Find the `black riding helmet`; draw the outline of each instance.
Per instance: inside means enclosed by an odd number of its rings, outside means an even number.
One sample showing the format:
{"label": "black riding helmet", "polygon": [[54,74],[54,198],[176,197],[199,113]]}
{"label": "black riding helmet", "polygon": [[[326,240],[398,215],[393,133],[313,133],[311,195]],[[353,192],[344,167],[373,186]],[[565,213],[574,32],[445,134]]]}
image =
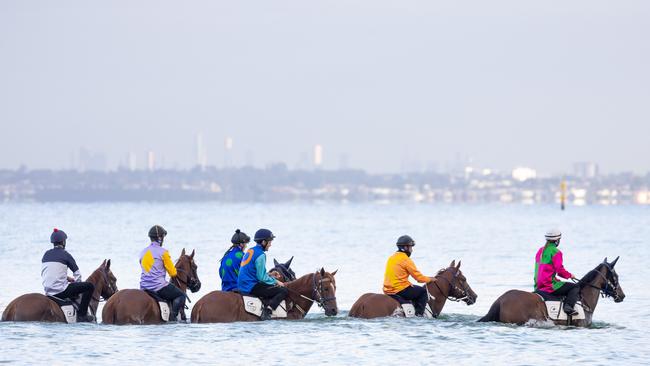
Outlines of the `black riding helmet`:
{"label": "black riding helmet", "polygon": [[405,246],[415,246],[415,241],[408,235],[402,235],[404,236],[400,236],[397,241],[396,244],[398,247]]}
{"label": "black riding helmet", "polygon": [[167,234],[167,232],[162,226],[158,225],[155,225],[150,228],[148,236],[154,241],[160,241],[162,244],[162,241]]}
{"label": "black riding helmet", "polygon": [[250,241],[250,237],[246,234],[238,229],[237,229],[235,233],[232,237],[231,242],[234,245],[238,245],[251,242]]}

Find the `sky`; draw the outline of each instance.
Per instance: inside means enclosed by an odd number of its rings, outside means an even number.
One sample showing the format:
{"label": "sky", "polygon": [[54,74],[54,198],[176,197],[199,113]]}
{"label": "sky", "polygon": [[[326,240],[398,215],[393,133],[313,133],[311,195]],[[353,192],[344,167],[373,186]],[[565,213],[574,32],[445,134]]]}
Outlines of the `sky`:
{"label": "sky", "polygon": [[323,168],[336,169],[342,165],[374,172],[399,172],[407,167],[444,166],[459,159],[477,166],[503,170],[526,165],[546,174],[563,173],[576,161],[596,161],[603,172],[631,171],[642,174],[650,171],[650,2],[646,1],[354,1],[19,1],[0,1],[0,122],[3,140],[0,146],[0,169],[20,167],[58,169],[71,167],[80,148],[105,155],[111,168],[124,161],[129,152],[135,153],[142,168],[148,150],[169,167],[187,168],[196,164],[196,134],[202,133],[209,165],[224,165],[224,139],[233,138],[232,163],[262,166],[279,161],[295,168],[312,159],[314,144],[323,146]]}

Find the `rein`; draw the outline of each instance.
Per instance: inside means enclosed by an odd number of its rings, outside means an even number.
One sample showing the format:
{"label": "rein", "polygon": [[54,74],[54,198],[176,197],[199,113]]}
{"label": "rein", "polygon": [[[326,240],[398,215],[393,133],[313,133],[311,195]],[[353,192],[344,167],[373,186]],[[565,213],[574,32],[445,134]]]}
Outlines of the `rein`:
{"label": "rein", "polygon": [[[314,299],[304,295],[293,289],[286,287],[288,291],[293,293],[297,295],[306,300],[317,303],[318,307],[324,307],[326,302],[331,301],[336,299],[336,296],[330,297],[323,297],[322,295],[324,288],[324,282],[327,281],[328,283],[332,281],[321,277],[317,284],[316,277],[319,271],[316,271],[313,276],[312,290],[312,294],[315,294],[317,299]],[[296,305],[297,307],[303,314],[307,313],[302,309]]]}
{"label": "rein", "polygon": [[[613,297],[616,301],[619,297],[618,294],[610,292],[618,287],[618,280],[616,283],[612,283],[608,277],[609,276],[604,275],[596,269],[592,269],[588,274],[594,272],[598,274],[599,276],[603,278],[604,282],[604,287],[595,286],[588,282],[584,281],[581,279],[574,282],[582,286],[587,286],[599,290],[601,297],[605,298],[606,297]],[[612,272],[612,268],[607,265],[606,266],[610,274]]]}
{"label": "rein", "polygon": [[[468,292],[468,288],[464,286],[463,288],[456,286],[457,278],[461,270],[459,270],[454,274],[452,278],[453,282],[450,281],[445,277],[443,275],[446,270],[433,277],[437,280],[433,283],[438,289],[442,295],[446,297],[446,299],[451,301],[458,302],[465,300],[469,297]],[[462,292],[462,296],[458,298],[449,296],[450,295],[444,295],[444,293],[438,284],[437,281],[438,278],[442,278],[449,284],[450,288],[449,294],[454,290],[458,292]],[[429,294],[429,298],[435,301],[435,297]]]}

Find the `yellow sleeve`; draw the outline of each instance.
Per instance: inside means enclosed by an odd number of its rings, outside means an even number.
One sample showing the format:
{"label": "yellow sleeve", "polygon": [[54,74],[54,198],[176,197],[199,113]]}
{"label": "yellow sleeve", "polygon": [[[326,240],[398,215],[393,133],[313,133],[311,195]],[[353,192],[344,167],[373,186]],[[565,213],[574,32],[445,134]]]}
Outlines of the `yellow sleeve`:
{"label": "yellow sleeve", "polygon": [[412,259],[408,258],[405,262],[405,267],[410,276],[412,276],[417,282],[422,283],[427,283],[431,281],[432,280],[428,277],[423,275],[416,267]]}
{"label": "yellow sleeve", "polygon": [[170,277],[174,277],[178,274],[177,273],[175,266],[170,257],[169,253],[166,249],[162,256],[164,266]]}

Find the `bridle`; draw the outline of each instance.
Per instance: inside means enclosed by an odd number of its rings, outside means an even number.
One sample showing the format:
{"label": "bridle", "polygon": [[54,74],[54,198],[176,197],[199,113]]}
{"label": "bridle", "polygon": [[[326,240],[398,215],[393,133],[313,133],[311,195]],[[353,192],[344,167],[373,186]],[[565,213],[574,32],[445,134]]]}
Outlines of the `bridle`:
{"label": "bridle", "polygon": [[600,266],[595,269],[592,269],[589,273],[594,272],[604,279],[604,286],[599,287],[595,286],[588,282],[581,280],[576,281],[576,283],[593,288],[599,290],[601,297],[612,297],[616,301],[620,299],[620,298],[616,290],[619,286],[618,280],[612,276],[612,280],[610,280],[609,275],[613,273],[613,268],[607,263],[601,263],[608,269],[607,275],[603,275],[599,270],[597,270]]}
{"label": "bridle", "polygon": [[[436,281],[434,281],[434,285],[437,287],[441,294],[446,297],[446,299],[451,301],[458,302],[463,301],[469,298],[469,287],[466,283],[462,284],[462,288],[455,284],[459,283],[458,278],[460,271],[458,268],[453,276],[451,281],[442,275],[449,269],[442,269],[434,278],[436,279],[441,278],[445,280],[450,286],[449,290],[449,294],[454,293],[461,293],[461,297],[456,297],[448,295],[444,295],[444,293]],[[435,301],[435,297],[429,294],[429,298]]]}
{"label": "bridle", "polygon": [[106,297],[105,297],[100,294],[98,298],[97,298],[93,296],[91,298],[92,301],[96,301],[98,303],[106,301],[113,295],[118,291],[117,286],[112,283],[109,278],[107,273],[103,270],[105,269],[100,268],[98,271],[100,272],[104,281],[108,286],[111,291],[112,291],[111,294]]}
{"label": "bridle", "polygon": [[[317,282],[316,278],[319,274],[319,271],[316,271],[313,276],[312,291],[312,298],[304,295],[294,290],[287,287],[288,290],[309,301],[317,303],[318,307],[324,308],[326,303],[331,301],[336,300],[336,296],[326,297],[323,296],[325,284],[331,285],[331,279],[321,277]],[[307,313],[302,309],[298,307],[298,308],[303,314]]]}

